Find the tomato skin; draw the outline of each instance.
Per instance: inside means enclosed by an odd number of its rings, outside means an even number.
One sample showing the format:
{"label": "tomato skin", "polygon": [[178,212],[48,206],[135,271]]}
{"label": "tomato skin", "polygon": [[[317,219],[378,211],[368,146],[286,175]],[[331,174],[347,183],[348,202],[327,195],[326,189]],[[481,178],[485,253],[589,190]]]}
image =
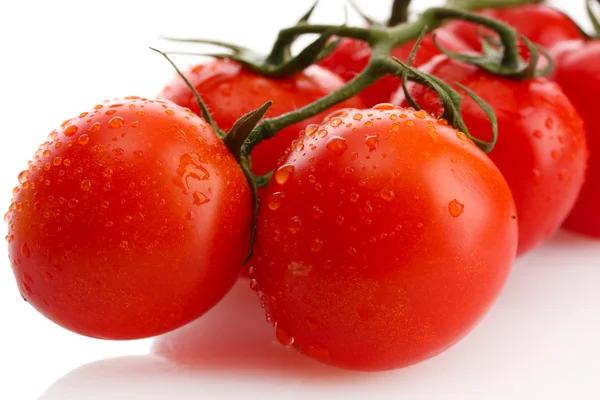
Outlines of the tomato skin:
{"label": "tomato skin", "polygon": [[9,226],[9,257],[22,296],[42,314],[67,329],[88,336],[106,339],[132,339],[154,336],[174,329],[200,316],[220,300],[238,278],[249,241],[252,205],[250,192],[241,168],[212,129],[198,116],[170,102],[130,98],[103,103],[71,120],[52,133],[33,158],[27,171],[22,173],[10,209],[5,218]]}
{"label": "tomato skin", "polygon": [[[503,174],[510,186],[517,206],[519,221],[519,255],[524,254],[537,246],[556,232],[569,213],[583,184],[587,162],[587,148],[582,120],[573,106],[558,85],[544,78],[521,81],[494,76],[474,66],[440,56],[420,68],[423,71],[435,75],[450,84],[460,83],[472,90],[491,106],[498,119],[499,136],[497,144],[489,155]],[[466,125],[474,136],[487,140],[485,134],[491,132],[488,118],[472,99],[466,97],[462,103],[461,112]],[[442,109],[437,96],[421,86],[411,85],[409,91],[418,104],[433,115],[439,115]],[[398,91],[393,102],[397,104],[405,104],[403,91]]]}
{"label": "tomato skin", "polygon": [[[582,38],[582,33],[573,21],[559,10],[543,4],[524,4],[517,6],[493,9],[483,9],[476,12],[482,15],[499,20],[510,25],[533,42],[547,49],[562,41]],[[474,49],[481,50],[481,43],[480,26],[469,22],[455,20],[443,27],[454,34]],[[528,53],[525,46],[521,44],[522,54]]]}
{"label": "tomato skin", "polygon": [[436,355],[463,337],[489,308],[503,286],[515,257],[517,242],[516,210],[509,188],[497,168],[475,145],[453,129],[425,114],[389,106],[377,109],[348,110],[334,114],[320,126],[306,128],[312,135],[301,138],[284,159],[267,188],[266,201],[261,202],[251,286],[256,288],[267,311],[267,319],[276,324],[277,337],[287,345],[293,336],[293,346],[303,353],[322,362],[347,369],[374,371],[403,367]]}
{"label": "tomato skin", "polygon": [[[211,59],[205,63],[194,66],[184,74],[202,97],[219,128],[227,132],[239,117],[261,106],[271,99],[273,104],[267,112],[265,117],[274,117],[292,111],[309,104],[339,89],[344,83],[340,78],[327,70],[314,65],[300,73],[288,78],[278,79],[263,76],[243,67],[237,62],[225,59]],[[329,110],[304,121],[281,130],[276,136],[259,144],[253,151],[253,171],[258,174],[264,174],[272,170],[289,145],[297,136],[299,131],[308,124],[320,122],[331,110]],[[170,100],[199,114],[200,111],[193,94],[178,74],[172,82],[166,86],[158,97]],[[339,104],[335,108],[362,107],[363,103],[357,98],[351,98]]]}
{"label": "tomato skin", "polygon": [[583,119],[587,132],[587,141],[590,153],[589,162],[586,177],[586,181],[579,195],[577,202],[563,226],[574,231],[595,237],[600,237],[600,184],[600,136],[594,132],[598,113],[597,107],[598,95],[600,91],[600,79],[598,75],[600,55],[600,41],[572,41],[563,43],[552,49],[551,54],[555,60],[555,69],[551,79],[558,83],[576,108]]}
{"label": "tomato skin", "polygon": [[[318,64],[341,76],[344,80],[349,81],[361,72],[367,65],[371,55],[370,47],[363,41],[345,38],[341,42],[331,55]],[[386,76],[364,90],[360,95],[366,105],[370,107],[382,103],[389,102],[392,95],[401,83],[401,79],[391,76]],[[432,34],[428,34],[423,38],[412,66],[417,67],[425,63],[435,56],[441,53],[434,43]],[[472,49],[466,44],[450,32],[443,29],[436,29],[435,34],[440,46],[452,51],[465,52]],[[407,61],[416,41],[414,40],[392,50],[392,55],[402,61]]]}

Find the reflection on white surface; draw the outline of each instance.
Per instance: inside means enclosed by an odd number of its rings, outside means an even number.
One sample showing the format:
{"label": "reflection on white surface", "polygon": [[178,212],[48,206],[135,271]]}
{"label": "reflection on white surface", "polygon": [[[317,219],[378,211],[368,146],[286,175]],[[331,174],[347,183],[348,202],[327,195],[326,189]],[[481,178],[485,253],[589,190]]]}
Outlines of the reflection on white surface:
{"label": "reflection on white surface", "polygon": [[41,396],[41,400],[89,399],[102,400],[255,398],[260,399],[304,399],[308,397],[328,399],[403,398],[483,398],[487,399],[528,398],[600,398],[600,388],[596,385],[600,345],[597,339],[600,332],[600,292],[597,288],[600,281],[600,243],[562,232],[542,248],[519,261],[503,294],[491,312],[477,328],[460,343],[436,358],[409,368],[382,373],[360,373],[340,370],[319,364],[275,343],[272,330],[266,322],[254,294],[242,280],[216,308],[192,324],[155,340],[150,355],[113,358],[82,366],[60,379]]}

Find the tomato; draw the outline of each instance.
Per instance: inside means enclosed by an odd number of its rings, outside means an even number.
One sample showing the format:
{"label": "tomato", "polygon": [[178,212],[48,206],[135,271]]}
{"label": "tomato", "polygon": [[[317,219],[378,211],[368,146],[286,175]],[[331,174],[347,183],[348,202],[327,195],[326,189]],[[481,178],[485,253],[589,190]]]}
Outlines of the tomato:
{"label": "tomato", "polygon": [[[537,246],[557,231],[573,206],[584,181],[587,156],[587,149],[582,120],[573,106],[558,85],[544,78],[539,78],[521,81],[494,76],[474,66],[450,59],[445,56],[440,56],[420,68],[425,72],[435,75],[450,84],[461,83],[476,93],[493,108],[498,119],[499,137],[497,145],[489,155],[503,174],[510,186],[517,206],[519,221],[519,254],[523,254]],[[466,125],[475,136],[484,137],[490,131],[488,118],[472,99],[465,98],[461,109]],[[421,107],[435,115],[441,114],[441,106],[436,95],[431,91],[421,86],[411,85],[410,93]],[[394,104],[404,104],[404,96],[401,90],[396,93]]]}
{"label": "tomato", "polygon": [[[330,56],[321,61],[319,65],[325,67],[349,81],[361,72],[367,65],[371,55],[370,47],[364,42],[358,40],[345,38],[342,41]],[[373,106],[379,103],[390,101],[390,97],[400,85],[401,79],[391,76],[386,76],[364,90],[360,95],[367,106]],[[464,52],[472,49],[454,35],[444,29],[437,29],[435,33],[439,44],[450,51]],[[433,37],[430,33],[424,37],[412,65],[417,67],[425,63],[440,52],[433,41]],[[407,60],[415,44],[413,40],[393,50],[392,55],[402,61]]]}
{"label": "tomato", "polygon": [[[517,6],[493,9],[484,9],[477,12],[481,15],[499,20],[510,25],[533,42],[546,48],[550,48],[559,42],[572,39],[582,38],[583,34],[574,22],[566,15],[557,9],[541,4],[525,4]],[[480,26],[469,22],[455,20],[443,27],[454,34],[474,49],[481,50],[481,43]],[[527,54],[525,46],[521,44],[522,53]]]}
{"label": "tomato", "polygon": [[[184,74],[197,90],[208,107],[214,120],[222,130],[228,131],[240,116],[262,106],[267,100],[272,100],[273,104],[265,116],[272,117],[287,113],[309,104],[342,87],[344,82],[337,76],[329,71],[317,66],[312,66],[292,77],[279,79],[266,77],[242,67],[239,63],[225,59],[211,59],[204,64],[198,64]],[[291,142],[297,137],[298,133],[306,124],[320,122],[330,110],[282,130],[273,138],[259,144],[252,153],[252,170],[258,174],[264,174],[272,170]],[[200,111],[192,92],[178,74],[173,81],[165,87],[158,97],[170,100],[197,113]],[[355,97],[339,104],[336,108],[351,107],[363,107],[362,102]]]}
{"label": "tomato", "polygon": [[464,336],[486,312],[502,288],[515,257],[517,242],[516,210],[508,185],[494,164],[462,133],[422,112],[394,107],[388,104],[365,110],[347,110],[334,114],[319,126],[310,125],[281,163],[267,187],[266,199],[260,207],[251,286],[258,290],[269,320],[276,325],[276,336],[282,344],[294,346],[303,353],[324,363],[355,370],[384,370],[412,364],[440,353]]}
{"label": "tomato", "polygon": [[193,113],[167,101],[155,101],[131,97],[100,104],[54,130],[29,163],[29,168],[21,173],[6,220],[9,226],[8,236],[10,261],[22,296],[41,313],[61,326],[81,334],[104,339],[132,339],[152,336],[172,330],[202,315],[225,295],[239,275],[249,242],[252,207],[251,195],[242,170],[222,142],[205,122]]}
{"label": "tomato", "polygon": [[600,94],[600,77],[597,72],[600,65],[600,41],[576,41],[566,42],[555,47],[552,52],[555,60],[555,71],[552,77],[562,88],[576,108],[583,119],[587,130],[587,140],[590,153],[589,163],[585,183],[576,203],[564,225],[568,229],[596,237],[600,237],[600,174],[600,136],[595,133],[598,94]]}

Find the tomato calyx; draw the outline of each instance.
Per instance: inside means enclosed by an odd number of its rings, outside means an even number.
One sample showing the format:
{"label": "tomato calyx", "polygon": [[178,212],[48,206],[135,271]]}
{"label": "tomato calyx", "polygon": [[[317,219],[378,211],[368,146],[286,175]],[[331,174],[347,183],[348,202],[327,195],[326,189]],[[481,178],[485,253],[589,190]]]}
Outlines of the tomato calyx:
{"label": "tomato calyx", "polygon": [[[203,53],[172,51],[166,52],[166,54],[198,55],[224,59],[229,59],[237,62],[249,69],[264,76],[278,78],[291,76],[318,62],[331,54],[340,42],[341,38],[332,39],[337,27],[333,27],[321,33],[318,38],[308,45],[296,55],[292,56],[291,47],[296,38],[292,38],[289,42],[283,43],[279,46],[275,45],[270,53],[265,56],[247,48],[233,44],[209,39],[162,37],[168,41],[182,43],[207,44],[224,48],[230,52],[210,53]],[[296,26],[306,25],[316,6],[316,1],[311,8],[298,21]]]}
{"label": "tomato calyx", "polygon": [[[547,51],[543,48],[532,43],[527,37],[520,35],[520,38],[524,43],[528,49],[530,57],[528,62],[524,61],[518,52],[514,52],[513,43],[515,43],[515,38],[510,30],[503,29],[500,23],[496,32],[500,32],[500,41],[486,34],[482,34],[482,53],[479,55],[469,55],[450,51],[441,46],[434,33],[433,40],[435,45],[441,52],[450,58],[470,64],[474,65],[492,74],[512,79],[523,80],[546,76],[552,73],[554,66],[554,61]],[[546,60],[545,66],[538,69],[538,63],[540,59],[540,53]]]}
{"label": "tomato calyx", "polygon": [[595,36],[593,37],[588,36],[590,35],[585,35],[590,39],[594,38],[596,39],[600,38],[600,21],[593,8],[593,3],[600,3],[600,1],[596,0],[586,0],[586,10],[588,17],[589,18],[591,22],[595,32]]}
{"label": "tomato calyx", "polygon": [[368,15],[358,6],[354,0],[349,0],[348,3],[352,8],[364,21],[368,26],[387,27],[393,27],[399,25],[408,21],[409,17],[409,6],[412,0],[394,0],[392,4],[390,15],[385,23],[377,20]]}

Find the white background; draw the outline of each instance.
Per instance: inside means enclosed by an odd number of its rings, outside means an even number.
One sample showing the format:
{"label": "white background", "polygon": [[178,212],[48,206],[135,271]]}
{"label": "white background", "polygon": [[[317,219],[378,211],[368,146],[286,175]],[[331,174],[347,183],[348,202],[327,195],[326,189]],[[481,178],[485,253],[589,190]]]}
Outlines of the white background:
{"label": "white background", "polygon": [[[396,371],[373,374],[352,373],[322,366],[273,343],[273,336],[252,293],[241,283],[220,305],[198,322],[154,342],[155,349],[176,358],[174,363],[147,354],[153,341],[108,342],[85,338],[66,331],[43,318],[19,297],[3,244],[0,251],[0,399],[113,399],[214,399],[218,398],[263,399],[324,398],[465,399],[546,399],[550,398],[599,399],[600,391],[600,243],[562,232],[546,245],[517,262],[506,289],[488,316],[469,336],[444,354],[422,364]],[[0,163],[0,207],[7,209],[17,173],[26,167],[26,162],[53,127],[105,99],[129,95],[154,96],[174,73],[162,57],[147,49],[148,44],[167,46],[156,39],[158,34],[218,38],[267,51],[277,30],[294,22],[311,4],[311,0],[278,1],[274,0],[164,1],[52,1],[4,1],[0,15]],[[315,21],[337,23],[343,22],[342,1],[323,0],[316,14]],[[377,17],[385,17],[389,1],[356,1]],[[585,24],[582,1],[559,0],[553,3],[577,9],[576,18]],[[419,8],[438,2],[415,0]],[[182,67],[190,60],[178,59]]]}

